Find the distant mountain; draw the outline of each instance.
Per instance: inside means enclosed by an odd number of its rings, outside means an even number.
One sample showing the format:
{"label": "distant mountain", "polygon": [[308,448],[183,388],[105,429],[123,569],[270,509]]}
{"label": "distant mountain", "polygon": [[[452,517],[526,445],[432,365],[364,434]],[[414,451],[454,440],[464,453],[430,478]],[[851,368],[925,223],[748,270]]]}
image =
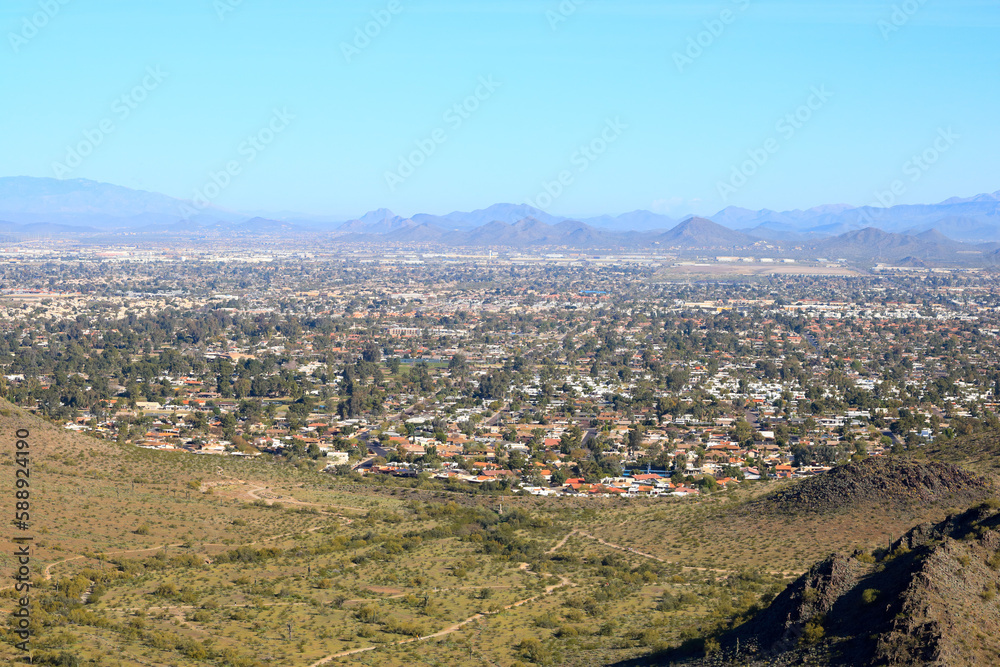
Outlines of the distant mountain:
{"label": "distant mountain", "polygon": [[296,229],[294,226],[286,222],[258,217],[244,222],[238,223],[234,226],[240,231],[246,233],[263,233],[270,234],[280,232],[290,232]]}
{"label": "distant mountain", "polygon": [[945,200],[942,204],[948,205],[972,203],[987,203],[995,201],[1000,201],[1000,191],[989,194],[982,194],[967,198],[961,198],[955,197]]}
{"label": "distant mountain", "polygon": [[516,247],[537,246],[555,246],[588,247],[605,240],[600,232],[580,222],[562,221],[553,226],[535,218],[526,218],[511,225],[500,221],[493,221],[466,233],[457,239],[459,245],[474,246],[478,245]]}
{"label": "distant mountain", "polygon": [[710,217],[713,221],[731,228],[754,233],[773,240],[796,240],[811,236],[834,236],[871,227],[892,233],[906,233],[915,234],[935,228],[947,237],[964,242],[981,242],[1000,241],[1000,192],[965,198],[952,198],[938,204],[922,205],[902,205],[885,208],[868,206],[854,207],[842,204],[816,207],[811,209],[779,212],[768,210],[753,211],[735,207],[726,208]]}
{"label": "distant mountain", "polygon": [[996,229],[1000,221],[983,221],[974,217],[958,216],[949,216],[938,219],[934,224],[935,228],[942,234],[953,239],[971,242],[986,241],[1000,241],[1000,230]]}
{"label": "distant mountain", "polygon": [[766,245],[768,256],[808,259],[818,257],[843,258],[862,263],[884,262],[934,266],[942,262],[995,266],[1000,259],[1000,192],[946,200],[938,204],[894,206],[890,208],[854,207],[844,204],[824,205],[805,210],[773,211],[728,207],[710,218],[692,216],[679,223],[667,216],[643,210],[578,219],[555,216],[526,204],[503,203],[468,212],[455,211],[446,215],[417,214],[407,218],[383,207],[339,224],[327,218],[297,214],[243,214],[197,205],[160,194],[86,180],[17,177],[0,179],[0,221],[0,233],[8,243],[29,236],[91,237],[98,243],[127,234],[199,241],[231,237],[276,236],[323,239],[327,242],[456,247],[562,247],[578,249],[666,250],[683,254],[753,254]]}
{"label": "distant mountain", "polygon": [[684,221],[672,229],[654,238],[661,246],[688,248],[727,248],[749,246],[755,243],[756,239],[737,231],[732,230],[707,219],[698,217],[693,217]]}
{"label": "distant mountain", "polygon": [[870,227],[860,230],[851,232],[817,243],[814,247],[820,254],[851,259],[867,259],[877,261],[891,261],[905,257],[926,260],[939,259],[963,249],[964,245],[942,236],[939,232],[926,232],[919,236],[892,233]]}
{"label": "distant mountain", "polygon": [[710,217],[713,221],[733,229],[739,229],[764,226],[774,230],[784,229],[790,232],[804,232],[810,227],[825,223],[829,218],[839,216],[853,209],[850,205],[842,204],[835,204],[815,207],[807,210],[794,210],[781,212],[765,209],[757,211],[736,207],[729,207]]}
{"label": "distant mountain", "polygon": [[754,211],[743,208],[730,206],[710,217],[713,221],[717,223],[733,229],[758,226],[767,223],[771,223],[778,222],[769,215],[770,211]]}
{"label": "distant mountain", "polygon": [[785,223],[768,222],[749,228],[738,228],[737,230],[749,236],[764,240],[797,244],[807,243],[818,238],[825,238],[827,235],[814,232],[799,232],[793,227]]}
{"label": "distant mountain", "polygon": [[[431,223],[418,224],[414,221],[383,233],[366,232],[355,229],[349,235],[337,237],[339,242],[389,243],[396,245],[412,245],[430,244],[455,247],[494,247],[517,248],[561,246],[581,249],[619,247],[623,244],[635,245],[635,234],[618,234],[596,229],[578,221],[565,220],[552,224],[530,217],[511,223],[495,220],[467,230],[446,229]],[[643,237],[648,245],[649,240]]]}
{"label": "distant mountain", "polygon": [[549,224],[556,224],[566,218],[554,216],[526,204],[519,205],[511,204],[496,204],[487,208],[469,212],[455,212],[442,216],[419,214],[412,217],[415,222],[434,224],[444,228],[462,228],[469,229],[481,226],[496,221],[512,224],[529,218]]}
{"label": "distant mountain", "polygon": [[677,221],[666,216],[643,210],[639,210],[613,217],[608,215],[584,219],[581,221],[590,226],[616,231],[642,231],[663,230],[671,228],[676,225]]}
{"label": "distant mountain", "polygon": [[[137,190],[83,179],[63,180],[48,178],[13,177],[0,179],[0,218],[23,224],[42,222],[107,229],[138,227],[153,223],[176,221],[185,217],[185,211],[198,210],[188,202],[156,193]],[[209,207],[191,217],[202,220],[239,220],[244,216]]]}
{"label": "distant mountain", "polygon": [[930,229],[915,235],[916,238],[925,243],[930,243],[939,247],[952,246],[957,246],[961,245],[953,239],[946,236],[937,229]]}
{"label": "distant mountain", "polygon": [[381,209],[367,213],[355,220],[345,222],[337,228],[338,232],[369,234],[387,234],[404,228],[418,226],[415,221],[398,216],[388,209]]}
{"label": "distant mountain", "polygon": [[0,221],[0,234],[6,242],[15,242],[19,240],[59,237],[66,236],[77,236],[93,234],[100,231],[94,228],[51,223],[31,223],[22,225],[5,221]]}

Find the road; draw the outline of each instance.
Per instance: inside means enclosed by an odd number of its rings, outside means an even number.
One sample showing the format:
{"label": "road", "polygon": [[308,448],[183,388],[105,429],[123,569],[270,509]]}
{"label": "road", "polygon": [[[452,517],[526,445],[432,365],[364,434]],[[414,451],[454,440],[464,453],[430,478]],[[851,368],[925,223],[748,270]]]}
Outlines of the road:
{"label": "road", "polygon": [[503,412],[507,410],[510,404],[505,402],[503,406],[495,413],[493,417],[486,421],[486,426],[496,426],[499,422],[503,414]]}

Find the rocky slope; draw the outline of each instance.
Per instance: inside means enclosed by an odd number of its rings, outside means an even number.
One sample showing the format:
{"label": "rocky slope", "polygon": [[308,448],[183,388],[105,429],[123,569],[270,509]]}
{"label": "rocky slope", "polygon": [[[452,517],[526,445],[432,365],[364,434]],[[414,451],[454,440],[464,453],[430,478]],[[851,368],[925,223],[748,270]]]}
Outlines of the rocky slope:
{"label": "rocky slope", "polygon": [[938,462],[922,462],[892,457],[873,457],[860,462],[840,466],[822,475],[805,479],[766,496],[748,505],[748,513],[784,514],[836,512],[872,504],[883,506],[902,506],[920,503],[943,503],[956,507],[964,507],[990,496],[992,487],[989,481],[952,465]]}
{"label": "rocky slope", "polygon": [[942,522],[917,526],[889,547],[873,554],[835,555],[815,565],[752,619],[717,638],[720,647],[710,656],[685,660],[680,654],[651,660],[648,664],[749,665],[931,665],[935,666],[996,665],[1000,660],[1000,502],[990,501]]}

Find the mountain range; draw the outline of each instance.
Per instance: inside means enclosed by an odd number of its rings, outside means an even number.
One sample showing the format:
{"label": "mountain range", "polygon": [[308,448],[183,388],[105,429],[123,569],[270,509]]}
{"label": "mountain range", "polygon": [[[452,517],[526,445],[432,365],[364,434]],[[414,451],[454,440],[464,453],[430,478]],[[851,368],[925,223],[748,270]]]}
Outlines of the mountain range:
{"label": "mountain range", "polygon": [[1000,249],[1000,191],[967,198],[954,197],[937,204],[892,206],[888,208],[854,207],[843,204],[780,212],[729,207],[712,216],[677,219],[648,211],[574,219],[556,216],[524,204],[499,204],[469,212],[456,211],[445,215],[420,214],[404,217],[382,208],[344,222],[289,213],[248,215],[211,206],[200,206],[161,194],[86,180],[12,177],[0,179],[0,243],[39,237],[85,237],[108,240],[124,234],[203,239],[226,237],[253,237],[312,238],[337,243],[357,243],[402,246],[489,247],[505,248],[562,247],[577,249],[644,249],[687,254],[703,251],[725,254],[753,253],[779,257],[826,257],[862,261],[907,262],[911,264],[948,262],[993,264]]}

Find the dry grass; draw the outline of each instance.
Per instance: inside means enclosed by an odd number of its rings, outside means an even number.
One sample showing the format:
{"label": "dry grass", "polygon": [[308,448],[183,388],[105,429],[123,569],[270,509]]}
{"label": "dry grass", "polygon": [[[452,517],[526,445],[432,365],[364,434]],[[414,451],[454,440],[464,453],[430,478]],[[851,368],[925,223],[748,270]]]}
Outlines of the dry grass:
{"label": "dry grass", "polygon": [[[46,425],[6,404],[0,414],[0,430],[5,436],[24,426],[32,430],[36,600],[50,599],[49,611],[37,610],[36,620],[47,620],[33,643],[38,650],[69,651],[86,665],[117,666],[259,665],[306,666],[344,651],[375,647],[372,651],[329,660],[330,665],[515,665],[519,663],[603,664],[635,657],[692,637],[783,588],[784,574],[798,572],[831,551],[880,545],[918,521],[942,516],[946,509],[932,506],[903,511],[870,510],[833,516],[733,520],[736,505],[764,490],[759,487],[693,501],[512,499],[504,505],[538,519],[535,526],[521,524],[510,534],[530,555],[492,554],[466,529],[448,532],[458,517],[477,512],[495,516],[495,500],[413,490],[357,488],[326,476],[264,462],[150,452],[83,437]],[[55,603],[57,586],[79,597],[95,579],[106,579],[102,596],[85,604]],[[278,555],[253,562],[225,562],[224,554],[238,548],[276,548]],[[0,458],[0,486],[13,486],[12,438]],[[0,563],[6,577],[13,571],[13,543],[4,542]],[[440,637],[402,644],[406,640],[446,630],[481,613],[487,614]],[[8,636],[0,648],[0,661],[18,658]],[[4,597],[2,608],[12,610],[14,600]]]}

